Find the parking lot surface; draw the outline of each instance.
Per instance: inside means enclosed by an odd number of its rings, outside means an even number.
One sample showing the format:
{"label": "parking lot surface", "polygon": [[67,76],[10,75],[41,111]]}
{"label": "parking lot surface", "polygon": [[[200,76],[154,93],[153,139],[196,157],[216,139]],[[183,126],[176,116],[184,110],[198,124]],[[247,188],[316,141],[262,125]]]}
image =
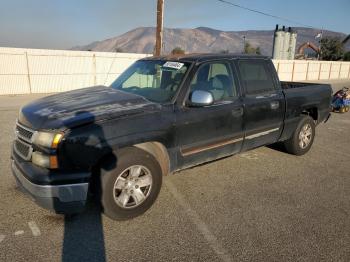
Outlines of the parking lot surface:
{"label": "parking lot surface", "polygon": [[[318,127],[313,147],[308,154],[298,157],[287,154],[274,147],[264,147],[187,170],[165,177],[160,195],[154,206],[142,216],[132,220],[121,222],[113,221],[100,214],[93,205],[83,214],[70,218],[54,214],[40,208],[16,189],[10,169],[11,142],[14,136],[14,125],[20,106],[42,95],[30,96],[4,96],[0,98],[0,261],[345,261],[350,261],[350,113],[342,114],[333,114],[329,122]],[[334,89],[341,87],[345,83],[335,82]]]}

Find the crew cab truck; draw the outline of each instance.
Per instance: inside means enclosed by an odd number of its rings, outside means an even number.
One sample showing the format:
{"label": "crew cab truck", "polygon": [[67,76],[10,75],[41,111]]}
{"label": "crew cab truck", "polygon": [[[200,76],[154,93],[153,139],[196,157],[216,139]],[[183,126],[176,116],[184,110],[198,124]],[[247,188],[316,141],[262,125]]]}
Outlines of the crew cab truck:
{"label": "crew cab truck", "polygon": [[315,137],[315,126],[327,120],[330,114],[331,92],[330,85],[280,82],[271,60],[267,57],[223,54],[190,55],[146,58],[134,63],[109,86],[96,86],[53,95],[37,100],[21,108],[16,125],[12,154],[12,170],[20,189],[27,193],[38,205],[59,213],[77,213],[83,210],[91,191],[97,196],[106,215],[115,220],[129,219],[145,212],[155,201],[160,191],[163,176],[179,170],[262,146],[279,142],[283,143],[288,153],[301,156],[310,150]]}

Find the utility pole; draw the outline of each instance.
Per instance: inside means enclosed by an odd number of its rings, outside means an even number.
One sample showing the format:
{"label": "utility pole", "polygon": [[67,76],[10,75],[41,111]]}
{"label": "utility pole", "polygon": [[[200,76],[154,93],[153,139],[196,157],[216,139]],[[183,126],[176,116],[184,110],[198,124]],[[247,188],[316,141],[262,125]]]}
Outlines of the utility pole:
{"label": "utility pole", "polygon": [[154,55],[157,56],[161,55],[162,47],[163,29],[163,16],[164,4],[164,0],[157,0],[157,19],[156,38],[156,42],[155,51]]}
{"label": "utility pole", "polygon": [[243,54],[246,53],[245,47],[246,43],[246,37],[247,36],[243,35],[243,48],[242,52]]}

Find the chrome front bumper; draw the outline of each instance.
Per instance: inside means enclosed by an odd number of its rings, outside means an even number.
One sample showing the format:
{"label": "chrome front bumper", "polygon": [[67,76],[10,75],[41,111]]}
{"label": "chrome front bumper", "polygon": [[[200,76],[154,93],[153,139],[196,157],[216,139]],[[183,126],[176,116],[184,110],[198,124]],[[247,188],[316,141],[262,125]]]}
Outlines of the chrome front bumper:
{"label": "chrome front bumper", "polygon": [[35,184],[30,181],[23,175],[22,171],[18,169],[14,160],[12,160],[12,172],[16,179],[17,184],[21,190],[32,198],[38,205],[42,207],[53,211],[57,213],[77,213],[81,211],[84,207],[86,203],[88,191],[89,184],[87,183],[70,184],[60,185],[41,185]]}

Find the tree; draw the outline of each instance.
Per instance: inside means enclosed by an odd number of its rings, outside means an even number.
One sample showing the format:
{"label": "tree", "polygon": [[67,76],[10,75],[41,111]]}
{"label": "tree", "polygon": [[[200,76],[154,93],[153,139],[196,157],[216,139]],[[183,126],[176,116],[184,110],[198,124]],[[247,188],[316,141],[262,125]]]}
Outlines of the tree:
{"label": "tree", "polygon": [[244,53],[247,54],[256,54],[260,55],[261,54],[260,47],[256,47],[256,48],[251,45],[247,40],[245,43],[244,49]]}
{"label": "tree", "polygon": [[175,47],[171,52],[171,54],[175,55],[180,54],[185,54],[185,50],[184,50],[180,47]]}
{"label": "tree", "polygon": [[257,55],[261,55],[260,47],[257,47],[256,49],[256,53]]}
{"label": "tree", "polygon": [[321,49],[321,53],[320,51],[321,59],[324,60],[331,61],[335,61],[339,60],[343,57],[344,53],[344,48],[342,43],[340,39],[339,38],[331,37],[325,37],[320,41]]}
{"label": "tree", "polygon": [[350,61],[350,51],[349,51],[345,53],[343,59],[345,61]]}
{"label": "tree", "polygon": [[124,51],[122,48],[118,47],[116,47],[115,50],[116,53],[123,53]]}

